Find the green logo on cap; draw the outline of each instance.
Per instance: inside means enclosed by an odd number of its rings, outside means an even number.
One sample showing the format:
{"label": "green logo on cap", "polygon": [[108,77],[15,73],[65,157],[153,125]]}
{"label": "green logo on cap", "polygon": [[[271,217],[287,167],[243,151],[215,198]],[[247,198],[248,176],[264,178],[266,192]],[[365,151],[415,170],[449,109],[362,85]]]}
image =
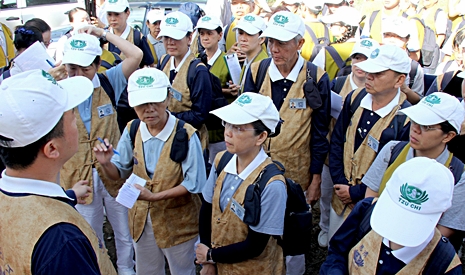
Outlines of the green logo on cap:
{"label": "green logo on cap", "polygon": [[208,16],[204,16],[202,19],[202,21],[207,22],[212,20],[212,18]]}
{"label": "green logo on cap", "polygon": [[46,72],[47,71],[42,70],[42,76],[48,80],[48,81],[52,82],[52,84],[59,86],[61,89],[61,87],[54,78],[53,76]]}
{"label": "green logo on cap", "polygon": [[170,17],[166,19],[165,22],[169,25],[174,25],[178,23],[180,21],[176,18]]}
{"label": "green logo on cap", "polygon": [[284,25],[285,24],[289,22],[289,18],[286,16],[280,15],[276,15],[278,16],[275,16],[274,20],[276,23]]}
{"label": "green logo on cap", "polygon": [[376,49],[371,53],[370,58],[373,59],[377,57],[378,57],[380,50],[378,49]]}
{"label": "green logo on cap", "polygon": [[[426,191],[422,191],[422,190],[416,187],[412,186],[407,183],[405,183],[400,187],[401,197],[403,199],[407,201],[408,202],[415,204],[420,205],[428,200],[428,195]],[[413,209],[419,210],[422,208],[420,207],[409,206]],[[406,202],[402,202],[402,204],[406,205]]]}
{"label": "green logo on cap", "polygon": [[244,20],[251,22],[254,22],[255,21],[255,17],[251,15],[248,15],[244,17]]}
{"label": "green logo on cap", "polygon": [[109,0],[108,2],[113,4],[118,2],[118,0]]}
{"label": "green logo on cap", "polygon": [[151,85],[154,81],[154,78],[150,76],[140,76],[136,81],[136,83],[140,85],[141,86],[147,86]]}
{"label": "green logo on cap", "polygon": [[246,104],[250,104],[252,102],[252,98],[251,98],[247,95],[242,95],[237,99],[237,103],[242,106]]}
{"label": "green logo on cap", "polygon": [[73,48],[80,49],[81,49],[87,46],[87,45],[86,41],[80,40],[72,40],[70,43],[70,44]]}
{"label": "green logo on cap", "polygon": [[367,40],[362,40],[361,43],[362,46],[368,47],[372,47],[373,45],[371,41]]}
{"label": "green logo on cap", "polygon": [[440,104],[441,100],[438,96],[434,95],[430,94],[432,95],[427,96],[425,99],[426,102],[434,105],[435,104]]}

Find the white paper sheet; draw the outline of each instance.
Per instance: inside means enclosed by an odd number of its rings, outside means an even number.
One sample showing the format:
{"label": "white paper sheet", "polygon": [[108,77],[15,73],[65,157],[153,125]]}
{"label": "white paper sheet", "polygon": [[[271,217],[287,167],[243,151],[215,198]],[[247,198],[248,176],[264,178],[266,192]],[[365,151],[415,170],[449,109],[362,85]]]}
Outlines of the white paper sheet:
{"label": "white paper sheet", "polygon": [[239,85],[241,84],[240,81],[241,67],[239,62],[238,57],[236,53],[231,53],[233,54],[226,55],[224,56],[228,69],[230,73],[231,78],[234,84]]}
{"label": "white paper sheet", "polygon": [[128,208],[132,208],[137,200],[140,194],[140,190],[139,190],[133,185],[137,184],[141,186],[145,186],[146,182],[145,180],[135,175],[136,174],[131,174],[131,175],[126,181],[120,189],[118,194],[116,198],[116,201],[122,205]]}
{"label": "white paper sheet", "polygon": [[55,64],[55,60],[48,54],[44,45],[38,41],[37,41],[17,57],[14,60],[15,66],[19,68],[23,72],[36,69],[41,69],[47,72],[52,68],[51,64]]}
{"label": "white paper sheet", "polygon": [[342,97],[338,94],[332,91],[331,92],[331,116],[337,119],[342,109],[343,104],[342,99]]}

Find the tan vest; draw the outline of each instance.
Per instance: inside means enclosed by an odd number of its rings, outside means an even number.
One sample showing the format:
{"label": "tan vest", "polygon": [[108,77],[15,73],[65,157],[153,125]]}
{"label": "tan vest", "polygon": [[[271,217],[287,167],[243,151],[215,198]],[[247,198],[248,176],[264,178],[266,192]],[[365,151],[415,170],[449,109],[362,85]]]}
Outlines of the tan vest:
{"label": "tan vest", "polygon": [[[108,138],[110,142],[114,147],[118,144],[120,137],[120,132],[118,127],[116,111],[112,108],[112,102],[102,87],[94,88],[92,99],[92,112],[90,136],[89,136],[76,106],[74,110],[76,118],[79,135],[79,148],[76,154],[64,164],[60,172],[60,183],[64,189],[69,189],[80,180],[88,180],[92,189],[93,184],[92,167],[96,168],[101,179],[110,195],[116,196],[120,187],[124,181],[120,180],[115,181],[107,178],[100,164],[95,157],[93,149],[98,142],[97,137],[103,138]],[[113,110],[113,114],[100,118],[99,117],[98,107],[109,104]],[[90,204],[93,200],[93,192],[86,199],[86,204]]]}
{"label": "tan vest", "polygon": [[31,269],[31,263],[33,250],[36,244],[46,230],[52,226],[59,223],[68,223],[77,226],[87,238],[91,244],[97,258],[101,274],[116,275],[116,272],[104,247],[99,241],[96,234],[91,227],[75,209],[66,203],[52,198],[32,195],[23,197],[15,197],[7,196],[0,192],[0,207],[2,210],[0,217],[0,271],[6,272],[10,269],[10,274],[32,274]]}
{"label": "tan vest", "polygon": [[[129,209],[129,227],[132,238],[137,242],[142,234],[150,208],[150,216],[153,226],[153,231],[157,244],[161,248],[168,248],[185,242],[194,238],[198,235],[198,219],[201,202],[197,194],[189,193],[181,197],[152,202],[138,200],[132,209]],[[171,160],[170,155],[171,147],[175,134],[176,130],[175,126],[170,136],[163,147],[156,166],[154,172],[152,179],[147,175],[142,141],[139,130],[136,135],[135,141],[134,156],[139,162],[133,166],[133,173],[147,181],[145,188],[154,193],[170,189],[180,185],[184,178],[181,164]],[[195,129],[187,123],[183,126],[187,131],[189,138],[195,133]],[[176,125],[179,120],[176,119]]]}
{"label": "tan vest", "polygon": [[[349,267],[349,274],[356,275],[368,275],[372,274],[375,275],[378,263],[378,258],[380,253],[383,237],[376,233],[375,231],[371,230],[357,245],[353,247],[349,253],[348,261]],[[409,263],[400,270],[396,275],[409,275],[422,274],[425,267],[432,253],[441,239],[441,234],[436,228],[433,238],[423,250],[420,254],[419,254]],[[456,254],[448,267],[446,272],[448,272],[452,269],[461,264],[460,260]]]}
{"label": "tan vest", "polygon": [[[182,94],[181,102],[174,98],[172,98],[168,107],[169,111],[177,113],[182,112],[191,111],[192,103],[190,97],[190,90],[187,83],[188,71],[189,66],[191,62],[195,57],[195,56],[192,52],[186,59],[183,64],[173,81],[172,86],[175,90]],[[206,126],[202,125],[200,129],[198,129],[200,136],[200,141],[203,149],[208,148],[208,132]],[[163,69],[163,72],[170,78],[170,68],[171,60],[175,57],[170,57],[170,59],[166,65]],[[160,59],[163,60],[166,55],[165,55]],[[201,63],[197,66],[203,66]]]}
{"label": "tan vest", "polygon": [[[211,242],[212,248],[216,248],[225,246],[244,241],[248,234],[248,225],[243,222],[230,209],[230,202],[222,213],[220,206],[220,196],[226,172],[223,170],[217,179],[212,200],[212,229]],[[270,237],[267,245],[262,253],[257,257],[238,263],[231,264],[217,263],[218,274],[225,275],[262,274],[273,275],[280,275],[285,273],[283,252],[281,246],[278,246],[276,238]],[[244,198],[247,187],[253,183],[260,173],[268,164],[272,163],[271,159],[267,158],[264,162],[257,167],[238,188],[233,197],[242,207],[244,204]],[[282,175],[279,175],[271,178],[267,184],[276,180],[286,181]],[[215,161],[217,167],[224,152],[217,154]]]}
{"label": "tan vest", "polygon": [[[285,177],[290,178],[299,183],[303,190],[307,190],[311,180],[309,171],[310,163],[310,140],[311,116],[313,111],[309,106],[305,109],[290,109],[290,99],[306,99],[302,88],[306,80],[306,75],[307,63],[305,62],[303,67],[299,74],[297,79],[288,93],[279,112],[281,119],[285,121],[281,126],[281,131],[278,136],[267,140],[264,144],[267,151],[273,160],[281,162],[286,168]],[[265,77],[259,92],[265,96],[272,97],[270,76],[268,70]],[[253,79],[255,82],[260,62],[254,62],[251,66],[251,71]],[[324,73],[322,69],[318,68],[316,83],[318,82]]]}
{"label": "tan vest", "polygon": [[[354,147],[355,137],[357,133],[357,128],[364,108],[358,107],[351,119],[349,126],[346,132],[346,136],[344,146],[344,156],[343,160],[344,164],[344,173],[351,186],[359,184],[376,157],[377,152],[376,152],[368,146],[368,136],[370,135],[378,141],[379,141],[382,133],[389,125],[394,118],[397,112],[401,108],[401,104],[406,100],[406,96],[404,93],[400,93],[398,105],[392,109],[388,115],[378,120],[366,136],[359,148],[354,153]],[[338,197],[333,194],[332,204],[335,211],[339,216],[344,211],[345,206]],[[358,88],[352,95],[352,102],[363,89],[364,88]],[[345,215],[348,215],[349,211],[345,211]]]}

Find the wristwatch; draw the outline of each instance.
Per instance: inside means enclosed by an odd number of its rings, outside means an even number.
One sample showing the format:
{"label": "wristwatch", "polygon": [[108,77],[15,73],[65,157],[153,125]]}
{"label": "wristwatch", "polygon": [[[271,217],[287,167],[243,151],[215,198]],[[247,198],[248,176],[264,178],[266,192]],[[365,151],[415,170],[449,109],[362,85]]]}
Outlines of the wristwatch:
{"label": "wristwatch", "polygon": [[107,41],[106,36],[108,32],[106,29],[103,29],[103,32],[100,38],[104,41]]}
{"label": "wristwatch", "polygon": [[210,249],[208,249],[206,257],[206,261],[211,263],[215,263],[212,259],[211,255],[212,251],[211,247]]}

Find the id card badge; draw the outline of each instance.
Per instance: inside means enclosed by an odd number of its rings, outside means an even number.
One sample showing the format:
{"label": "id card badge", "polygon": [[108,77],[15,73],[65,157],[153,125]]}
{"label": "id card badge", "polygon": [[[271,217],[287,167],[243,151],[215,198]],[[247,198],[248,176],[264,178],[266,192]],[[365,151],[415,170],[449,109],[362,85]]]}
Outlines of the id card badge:
{"label": "id card badge", "polygon": [[370,135],[368,135],[368,138],[367,143],[369,147],[377,153],[379,148],[379,141],[375,139],[375,138]]}
{"label": "id card badge", "polygon": [[245,212],[245,209],[233,198],[232,198],[230,206],[230,210],[236,214],[241,220],[243,220]]}
{"label": "id card badge", "polygon": [[113,114],[113,108],[112,104],[107,104],[97,107],[98,114],[99,118],[102,118]]}
{"label": "id card badge", "polygon": [[306,109],[306,100],[304,99],[290,99],[290,104],[289,108],[292,109]]}
{"label": "id card badge", "polygon": [[182,94],[176,90],[174,88],[170,87],[170,90],[173,96],[173,99],[174,97],[177,101],[181,102],[182,100]]}

